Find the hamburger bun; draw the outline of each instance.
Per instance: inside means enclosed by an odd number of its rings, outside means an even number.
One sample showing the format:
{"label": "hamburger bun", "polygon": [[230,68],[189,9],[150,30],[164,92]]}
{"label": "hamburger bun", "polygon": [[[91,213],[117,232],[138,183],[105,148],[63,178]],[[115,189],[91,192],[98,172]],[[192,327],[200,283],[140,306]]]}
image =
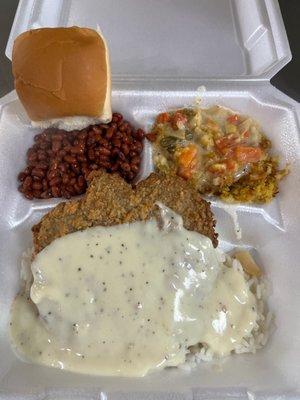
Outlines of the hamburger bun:
{"label": "hamburger bun", "polygon": [[13,49],[12,65],[15,87],[20,100],[33,124],[41,127],[56,126],[69,129],[80,129],[92,123],[103,122],[109,122],[112,116],[111,107],[111,93],[110,70],[108,52],[105,40],[97,31],[88,28],[70,27],[68,28],[46,28],[31,30],[23,33],[16,38]]}

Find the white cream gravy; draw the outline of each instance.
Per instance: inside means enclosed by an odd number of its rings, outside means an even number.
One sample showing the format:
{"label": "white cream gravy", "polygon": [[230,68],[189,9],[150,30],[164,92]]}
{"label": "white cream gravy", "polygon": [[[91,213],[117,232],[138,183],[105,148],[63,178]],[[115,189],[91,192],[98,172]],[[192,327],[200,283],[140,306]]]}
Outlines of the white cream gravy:
{"label": "white cream gravy", "polygon": [[117,376],[143,376],[149,371],[183,363],[189,346],[204,342],[218,356],[228,355],[240,341],[252,331],[256,318],[256,299],[249,289],[242,273],[226,266],[220,262],[219,256],[210,239],[198,233],[188,231],[182,227],[182,218],[162,205],[163,227],[159,226],[156,220],[106,227],[99,226],[73,233],[57,239],[39,253],[32,263],[33,282],[29,293],[22,293],[17,296],[11,309],[11,338],[13,346],[19,355],[29,361],[83,373]]}

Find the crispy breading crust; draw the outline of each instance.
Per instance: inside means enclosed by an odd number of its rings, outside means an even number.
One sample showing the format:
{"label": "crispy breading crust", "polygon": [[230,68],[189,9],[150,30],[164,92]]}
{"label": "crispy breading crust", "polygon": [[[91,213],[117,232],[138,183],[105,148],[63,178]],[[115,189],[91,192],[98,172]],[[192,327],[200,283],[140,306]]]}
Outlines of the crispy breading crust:
{"label": "crispy breading crust", "polygon": [[217,235],[214,230],[215,222],[209,204],[184,180],[176,176],[167,176],[154,173],[134,187],[127,183],[118,174],[111,174],[101,171],[96,171],[90,175],[90,183],[85,196],[81,199],[61,203],[43,217],[39,223],[32,228],[35,254],[39,252],[54,240],[69,233],[99,225],[106,226],[149,219],[158,213],[158,207],[154,204],[158,201],[164,204],[182,216],[185,229],[196,231],[209,237],[216,248],[217,244]]}

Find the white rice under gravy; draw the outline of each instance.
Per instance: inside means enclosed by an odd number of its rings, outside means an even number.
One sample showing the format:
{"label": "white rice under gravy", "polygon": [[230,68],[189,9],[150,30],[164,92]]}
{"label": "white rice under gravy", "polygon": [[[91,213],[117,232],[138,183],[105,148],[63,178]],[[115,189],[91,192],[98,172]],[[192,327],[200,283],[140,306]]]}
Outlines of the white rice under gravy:
{"label": "white rice under gravy", "polygon": [[[240,343],[236,345],[232,354],[253,353],[262,348],[267,343],[273,327],[274,316],[272,312],[268,310],[267,303],[267,299],[270,294],[270,286],[268,281],[263,277],[251,277],[245,273],[239,261],[223,253],[224,261],[227,266],[237,270],[243,274],[251,291],[255,296],[257,300],[257,309],[256,322],[250,335],[244,337]],[[190,348],[190,353],[187,354],[186,363],[177,367],[185,370],[189,370],[198,363],[203,362],[222,360],[216,356],[206,344],[199,344]]]}
{"label": "white rice under gravy", "polygon": [[[273,313],[268,310],[267,303],[267,299],[270,294],[270,286],[268,281],[263,277],[251,277],[245,273],[239,261],[226,254],[219,249],[218,252],[220,262],[224,262],[229,268],[234,268],[243,274],[251,291],[255,296],[257,300],[257,309],[256,322],[250,335],[244,337],[240,343],[236,345],[232,354],[253,353],[262,348],[267,342],[272,331],[274,318]],[[189,370],[201,362],[208,362],[221,360],[222,358],[217,357],[209,347],[205,343],[200,343],[189,348],[189,352],[186,356],[186,363],[179,365],[178,368],[185,370]],[[32,282],[31,265],[33,250],[32,248],[25,250],[22,256],[21,267],[21,277],[22,285],[21,289],[29,293]]]}

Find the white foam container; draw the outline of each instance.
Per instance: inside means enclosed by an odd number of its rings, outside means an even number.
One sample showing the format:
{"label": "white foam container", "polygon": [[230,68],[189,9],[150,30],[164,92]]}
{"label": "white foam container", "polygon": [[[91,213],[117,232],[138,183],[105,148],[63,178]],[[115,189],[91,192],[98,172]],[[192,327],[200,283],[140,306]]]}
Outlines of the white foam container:
{"label": "white foam container", "polygon": [[[273,288],[269,303],[276,316],[276,329],[266,347],[254,355],[231,356],[220,365],[202,364],[190,372],[179,369],[166,370],[137,379],[91,377],[24,363],[18,360],[10,348],[7,327],[11,302],[18,290],[21,253],[32,244],[30,229],[58,200],[28,201],[17,191],[17,173],[24,167],[26,151],[38,131],[31,128],[27,117],[14,92],[0,99],[0,357],[0,399],[79,399],[164,399],[208,400],[281,399],[300,399],[300,183],[299,104],[272,87],[269,81],[291,58],[289,47],[277,0],[37,0],[21,0],[19,5],[5,54],[10,58],[14,38],[26,29],[50,26],[88,26],[94,28],[101,27],[110,47],[113,79],[113,109],[121,112],[133,123],[146,129],[151,125],[154,115],[165,109],[193,104],[198,94],[197,88],[204,84],[207,90],[201,95],[204,106],[220,104],[250,115],[258,120],[273,143],[275,152],[280,154],[283,163],[291,163],[291,174],[280,184],[281,192],[269,206],[232,206],[237,211],[242,231],[242,240],[236,240],[232,220],[217,200],[212,203],[218,222],[217,227],[224,250],[243,245],[256,250],[259,263],[263,266]],[[151,168],[150,149],[147,145],[144,155],[142,176],[146,176]]]}

